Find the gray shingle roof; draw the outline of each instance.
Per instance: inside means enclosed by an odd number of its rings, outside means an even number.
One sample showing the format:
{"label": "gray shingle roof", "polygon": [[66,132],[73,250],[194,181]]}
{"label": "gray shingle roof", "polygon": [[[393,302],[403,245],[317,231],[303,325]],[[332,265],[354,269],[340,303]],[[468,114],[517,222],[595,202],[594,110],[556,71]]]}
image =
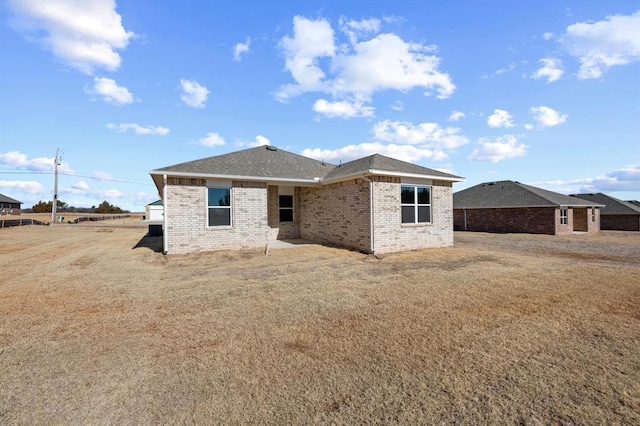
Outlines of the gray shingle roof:
{"label": "gray shingle roof", "polygon": [[324,176],[336,166],[269,146],[261,146],[217,156],[196,160],[158,169],[151,172],[153,174],[171,173],[224,176],[258,177],[276,179],[314,180]]}
{"label": "gray shingle roof", "polygon": [[454,209],[459,208],[469,209],[476,208],[506,208],[529,207],[596,207],[602,205],[588,201],[509,180],[504,181],[488,182],[454,193],[453,198]]}
{"label": "gray shingle roof", "polygon": [[0,194],[0,202],[7,203],[12,203],[23,204],[23,203],[19,201],[9,197],[3,194]]}
{"label": "gray shingle roof", "polygon": [[[155,181],[163,174],[202,176],[258,178],[264,178],[272,180],[292,180],[318,182],[327,181],[336,181],[349,176],[369,173],[373,170],[387,172],[402,175],[417,175],[456,181],[463,180],[457,176],[376,154],[337,166],[272,147],[261,146],[258,147],[183,163],[150,171]],[[159,179],[156,183],[160,188]]]}
{"label": "gray shingle roof", "polygon": [[462,180],[461,177],[417,165],[378,154],[375,154],[370,156],[355,160],[336,167],[325,176],[323,180],[336,180],[343,177],[360,174],[365,174],[371,171],[382,171],[397,174],[403,174],[427,176],[434,178],[442,178],[446,180]]}
{"label": "gray shingle roof", "polygon": [[607,195],[603,193],[586,193],[582,194],[573,194],[572,197],[576,197],[585,200],[606,205],[601,211],[601,215],[640,215],[640,206],[637,206],[632,203],[621,200]]}

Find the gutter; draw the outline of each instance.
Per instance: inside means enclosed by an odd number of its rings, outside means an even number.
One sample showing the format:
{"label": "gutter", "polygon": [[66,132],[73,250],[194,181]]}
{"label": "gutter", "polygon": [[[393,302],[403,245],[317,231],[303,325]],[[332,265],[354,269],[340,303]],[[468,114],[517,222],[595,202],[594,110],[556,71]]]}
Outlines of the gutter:
{"label": "gutter", "polygon": [[165,173],[163,176],[163,197],[162,195],[163,201],[163,255],[167,255],[168,251],[168,228],[167,199],[167,176]]}
{"label": "gutter", "polygon": [[[453,182],[460,182],[465,180],[464,178],[451,175],[451,177],[431,175],[427,175],[410,173],[402,173],[373,169],[368,169],[365,173],[369,175],[379,175],[384,176],[399,177],[434,180]],[[363,177],[362,171],[328,179],[322,178],[319,183],[328,184],[354,178]]]}
{"label": "gutter", "polygon": [[240,175],[218,174],[191,172],[173,171],[153,170],[148,173],[153,176],[158,175],[166,176],[169,175],[179,177],[206,178],[214,179],[237,180],[262,181],[269,182],[278,182],[295,183],[311,185],[316,185],[321,182],[320,178],[305,179],[287,178],[278,177],[258,176]]}
{"label": "gutter", "polygon": [[373,181],[363,175],[362,174],[360,178],[369,182],[370,196],[370,250],[371,254],[375,254],[374,223],[374,209],[373,186]]}

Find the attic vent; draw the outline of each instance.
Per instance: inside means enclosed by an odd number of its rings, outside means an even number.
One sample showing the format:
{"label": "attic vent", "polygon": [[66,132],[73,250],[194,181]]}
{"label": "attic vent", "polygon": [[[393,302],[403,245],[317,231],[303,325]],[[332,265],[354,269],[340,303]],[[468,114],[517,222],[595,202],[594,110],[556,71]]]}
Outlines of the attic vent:
{"label": "attic vent", "polygon": [[491,185],[496,185],[497,182],[489,182],[488,185],[493,186]]}
{"label": "attic vent", "polygon": [[270,151],[277,151],[277,148],[274,146],[266,145],[266,149]]}

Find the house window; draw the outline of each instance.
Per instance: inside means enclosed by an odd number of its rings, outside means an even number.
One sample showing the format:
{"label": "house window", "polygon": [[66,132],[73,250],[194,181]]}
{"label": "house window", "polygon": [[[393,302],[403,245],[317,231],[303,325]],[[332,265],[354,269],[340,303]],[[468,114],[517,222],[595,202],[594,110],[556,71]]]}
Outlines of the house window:
{"label": "house window", "polygon": [[596,212],[595,207],[592,207],[591,210],[591,216],[592,222],[595,222],[596,220]]}
{"label": "house window", "polygon": [[210,187],[208,190],[208,226],[214,227],[215,226],[231,226],[231,188],[214,188]]}
{"label": "house window", "polygon": [[293,195],[279,195],[279,222],[293,222],[294,218],[293,209]]}
{"label": "house window", "polygon": [[431,188],[422,186],[403,186],[401,188],[401,213],[402,223],[431,223]]}
{"label": "house window", "polygon": [[567,225],[568,223],[568,208],[564,207],[565,208],[560,208],[560,224],[563,225]]}

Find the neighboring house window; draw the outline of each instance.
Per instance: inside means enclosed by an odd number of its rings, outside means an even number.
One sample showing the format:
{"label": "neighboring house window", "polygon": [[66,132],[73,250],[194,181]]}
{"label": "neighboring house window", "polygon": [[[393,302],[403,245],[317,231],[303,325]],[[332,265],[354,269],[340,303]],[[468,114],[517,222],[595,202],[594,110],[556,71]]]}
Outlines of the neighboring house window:
{"label": "neighboring house window", "polygon": [[595,222],[596,220],[596,212],[595,207],[592,207],[591,210],[591,214],[592,222]]}
{"label": "neighboring house window", "polygon": [[294,218],[293,209],[293,195],[279,195],[279,222],[293,222]]}
{"label": "neighboring house window", "polygon": [[402,223],[431,223],[431,188],[422,186],[407,186],[403,185],[401,188],[401,213]]}
{"label": "neighboring house window", "polygon": [[560,211],[560,224],[563,225],[567,225],[568,223],[568,208],[561,208]]}
{"label": "neighboring house window", "polygon": [[208,226],[231,226],[231,188],[210,188],[208,190]]}

